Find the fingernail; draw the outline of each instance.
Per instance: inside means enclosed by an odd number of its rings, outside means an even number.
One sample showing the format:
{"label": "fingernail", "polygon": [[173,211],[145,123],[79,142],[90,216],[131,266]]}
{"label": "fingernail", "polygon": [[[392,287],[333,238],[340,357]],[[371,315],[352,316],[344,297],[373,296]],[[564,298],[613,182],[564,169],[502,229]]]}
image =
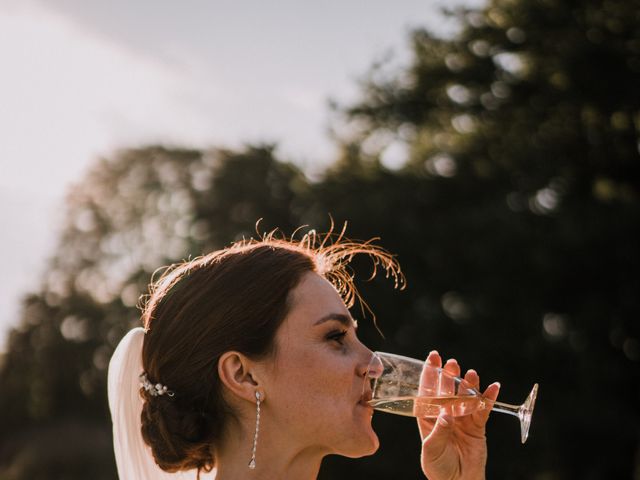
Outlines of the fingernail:
{"label": "fingernail", "polygon": [[451,363],[457,363],[457,360],[453,358],[449,359],[448,359],[446,363],[448,364]]}
{"label": "fingernail", "polygon": [[433,354],[437,355],[438,353],[438,351],[437,350],[433,350],[428,354],[431,355],[435,355]]}
{"label": "fingernail", "polygon": [[502,385],[498,382],[494,382],[494,386],[495,384],[499,389],[501,386]]}

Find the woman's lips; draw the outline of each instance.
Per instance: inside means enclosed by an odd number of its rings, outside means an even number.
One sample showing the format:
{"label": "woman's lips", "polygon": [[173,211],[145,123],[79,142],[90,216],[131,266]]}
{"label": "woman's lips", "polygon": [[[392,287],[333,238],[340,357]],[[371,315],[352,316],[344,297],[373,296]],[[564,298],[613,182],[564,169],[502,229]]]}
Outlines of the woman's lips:
{"label": "woman's lips", "polygon": [[360,399],[359,398],[358,404],[363,405],[361,406],[371,407],[369,403],[372,397],[372,392],[368,391],[364,392]]}

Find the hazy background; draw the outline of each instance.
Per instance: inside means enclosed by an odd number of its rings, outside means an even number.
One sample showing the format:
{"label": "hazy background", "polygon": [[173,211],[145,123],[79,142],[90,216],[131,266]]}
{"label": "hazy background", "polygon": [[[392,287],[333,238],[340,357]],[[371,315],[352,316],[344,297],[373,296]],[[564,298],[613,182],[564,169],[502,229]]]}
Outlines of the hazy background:
{"label": "hazy background", "polygon": [[235,147],[249,142],[277,141],[281,155],[303,165],[311,175],[331,162],[337,153],[328,133],[328,99],[355,100],[358,82],[375,60],[391,57],[399,64],[408,61],[408,35],[411,28],[422,24],[445,34],[454,24],[439,13],[439,0],[297,2],[292,0],[279,1],[276,7],[261,1],[205,1],[159,2],[150,0],[97,2],[77,0],[1,0],[0,7],[0,207],[2,269],[0,273],[0,351],[5,348],[6,330],[17,321],[20,295],[38,286],[44,262],[57,236],[64,192],[98,156],[110,153],[114,148],[158,142],[202,147],[211,145]]}
{"label": "hazy background", "polygon": [[[383,339],[355,307],[361,340],[372,348],[420,357],[433,348],[482,373],[483,383],[499,379],[503,401],[521,402],[536,381],[541,388],[528,442],[521,446],[515,418],[493,414],[488,427],[488,478],[531,480],[640,479],[640,16],[640,0],[489,0],[480,6],[467,3],[444,17],[433,2],[283,4],[268,9],[215,2],[110,2],[4,2],[0,8],[0,194],[2,318],[7,341],[0,359],[0,480],[111,479],[116,477],[106,383],[108,361],[124,333],[141,321],[137,304],[156,268],[229,245],[234,239],[256,236],[256,219],[262,232],[279,226],[286,235],[301,226],[326,232],[330,214],[352,239],[380,238],[380,244],[398,256],[409,284],[396,292],[383,277],[365,282],[370,266],[356,258],[353,265],[358,288],[377,316]],[[419,446],[414,419],[381,414],[373,417],[382,446],[379,454],[358,460],[330,457],[322,464],[319,479],[419,478]]]}

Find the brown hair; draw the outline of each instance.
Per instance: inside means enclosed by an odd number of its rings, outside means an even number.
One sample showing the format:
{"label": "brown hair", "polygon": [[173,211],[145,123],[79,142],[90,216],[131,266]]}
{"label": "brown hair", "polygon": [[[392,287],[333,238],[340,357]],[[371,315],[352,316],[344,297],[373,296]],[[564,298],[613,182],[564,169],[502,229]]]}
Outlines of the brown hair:
{"label": "brown hair", "polygon": [[306,272],[316,272],[333,283],[348,307],[353,306],[357,297],[363,307],[369,309],[359,295],[353,283],[354,276],[348,265],[353,256],[359,253],[367,254],[373,261],[373,278],[379,265],[394,278],[396,287],[404,287],[404,277],[394,257],[371,242],[356,242],[344,240],[344,229],[336,238],[330,233],[321,237],[311,231],[298,241],[278,238],[276,230],[258,240],[246,240],[196,259],[169,267],[156,283],[152,283],[142,317],[146,331],[142,352],[143,368],[152,383],[161,382],[174,392],[173,396],[150,396],[143,388],[142,434],[145,441],[151,448],[157,464],[164,470],[171,472],[192,469],[210,471],[214,466],[214,450],[226,423],[234,414],[223,399],[221,383],[217,373],[217,361],[224,352],[234,350],[253,358],[260,358],[273,354],[275,333],[288,313],[289,295]]}

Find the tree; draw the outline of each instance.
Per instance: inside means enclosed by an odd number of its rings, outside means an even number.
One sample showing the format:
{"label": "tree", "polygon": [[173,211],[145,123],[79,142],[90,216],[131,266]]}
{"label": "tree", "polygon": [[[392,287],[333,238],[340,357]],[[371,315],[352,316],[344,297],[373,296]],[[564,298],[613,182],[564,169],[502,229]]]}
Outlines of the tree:
{"label": "tree", "polygon": [[290,231],[299,224],[294,215],[298,200],[305,197],[306,180],[297,167],[275,160],[272,146],[257,146],[241,152],[184,150],[153,147],[119,152],[112,158],[99,161],[83,181],[71,189],[67,201],[68,210],[58,246],[40,290],[24,299],[21,324],[10,333],[8,352],[0,370],[0,477],[13,479],[84,478],[108,479],[116,477],[111,444],[109,411],[106,402],[106,369],[113,350],[126,331],[139,323],[138,298],[146,291],[151,276],[158,267],[222,247],[238,236],[255,234],[256,219],[264,218],[264,225],[279,225]]}
{"label": "tree", "polygon": [[[86,179],[71,190],[60,243],[40,291],[25,298],[21,324],[11,333],[9,351],[0,370],[0,477],[19,478],[113,478],[104,372],[111,352],[125,331],[138,322],[137,302],[155,268],[226,245],[237,237],[254,235],[256,219],[264,218],[258,229],[292,231],[301,225],[326,231],[329,212],[339,225],[349,219],[348,236],[365,239],[379,234],[382,245],[398,255],[409,284],[403,293],[394,292],[383,278],[358,284],[386,338],[362,322],[361,337],[373,348],[422,357],[433,347],[482,373],[483,384],[500,379],[504,401],[523,399],[534,380],[542,384],[528,444],[519,446],[517,421],[495,414],[489,423],[489,478],[631,478],[638,473],[640,356],[638,255],[639,225],[640,37],[639,1],[492,0],[483,9],[453,11],[461,28],[452,38],[438,38],[420,29],[412,35],[413,62],[406,68],[375,68],[363,90],[362,102],[343,108],[342,155],[323,177],[312,184],[296,166],[277,160],[272,146],[250,147],[241,152],[184,150],[158,147],[123,151],[99,162]],[[333,458],[322,467],[321,478],[417,478],[419,473],[417,432],[413,420],[377,414],[374,420],[382,442],[381,454],[357,461]],[[368,268],[355,262],[356,271]]]}
{"label": "tree", "polygon": [[[538,474],[556,478],[631,478],[639,449],[638,424],[639,302],[638,298],[640,175],[639,148],[640,113],[640,3],[636,1],[569,2],[529,0],[494,0],[481,10],[453,11],[462,28],[453,38],[441,39],[421,30],[413,34],[413,61],[407,69],[390,72],[379,66],[372,73],[361,102],[344,109],[346,124],[351,126],[351,136],[345,137],[350,165],[356,157],[372,171],[380,171],[379,180],[357,190],[372,189],[378,213],[375,224],[400,255],[415,296],[416,312],[394,311],[402,319],[395,332],[414,351],[421,333],[438,345],[449,344],[457,356],[470,359],[503,381],[503,398],[519,398],[534,379],[541,382],[540,402],[534,420],[534,433],[524,454],[508,439],[491,436],[492,448],[502,453],[499,462],[490,458],[490,478],[532,478]],[[397,169],[383,173],[386,165],[395,163]],[[352,205],[353,199],[340,198],[341,205]],[[616,442],[602,444],[615,431]],[[381,177],[393,177],[396,188]],[[399,154],[406,162],[397,170]],[[404,192],[392,198],[390,191]]]}

